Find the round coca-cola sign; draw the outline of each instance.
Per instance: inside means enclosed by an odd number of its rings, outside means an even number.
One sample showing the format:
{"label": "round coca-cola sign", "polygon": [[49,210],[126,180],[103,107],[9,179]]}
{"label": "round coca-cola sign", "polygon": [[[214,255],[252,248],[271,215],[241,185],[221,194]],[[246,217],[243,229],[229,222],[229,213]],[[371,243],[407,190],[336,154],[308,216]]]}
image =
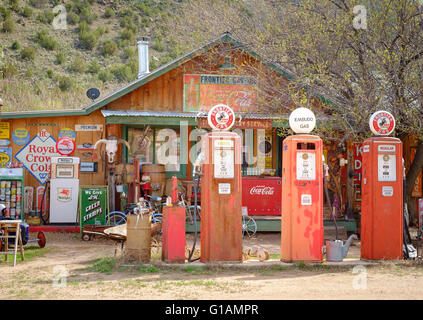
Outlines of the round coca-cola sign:
{"label": "round coca-cola sign", "polygon": [[211,128],[215,130],[228,130],[234,125],[235,121],[235,114],[233,110],[228,106],[223,104],[219,104],[211,108],[211,109],[208,113],[208,123]]}
{"label": "round coca-cola sign", "polygon": [[75,150],[75,141],[71,138],[66,136],[57,140],[56,145],[57,152],[62,155],[65,156],[71,155]]}
{"label": "round coca-cola sign", "polygon": [[395,120],[392,114],[386,111],[381,110],[383,111],[378,111],[373,114],[370,118],[369,123],[370,128],[373,134],[378,135],[388,135],[392,133],[395,127]]}

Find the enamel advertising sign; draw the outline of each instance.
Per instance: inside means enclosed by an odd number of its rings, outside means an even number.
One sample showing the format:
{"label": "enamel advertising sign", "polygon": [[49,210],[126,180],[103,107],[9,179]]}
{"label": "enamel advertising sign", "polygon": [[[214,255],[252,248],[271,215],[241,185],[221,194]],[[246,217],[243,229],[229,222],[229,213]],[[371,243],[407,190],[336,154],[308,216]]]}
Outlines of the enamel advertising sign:
{"label": "enamel advertising sign", "polygon": [[23,165],[34,177],[40,184],[45,184],[46,180],[47,181],[50,170],[50,163],[51,157],[56,156],[60,156],[56,149],[56,140],[44,129],[43,129],[18,152],[15,157],[19,162],[23,163]]}

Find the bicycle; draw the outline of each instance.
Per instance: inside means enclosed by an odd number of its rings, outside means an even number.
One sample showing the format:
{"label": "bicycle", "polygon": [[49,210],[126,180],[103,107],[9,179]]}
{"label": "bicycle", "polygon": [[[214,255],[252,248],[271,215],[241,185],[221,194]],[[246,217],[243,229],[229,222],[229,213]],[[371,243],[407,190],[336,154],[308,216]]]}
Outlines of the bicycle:
{"label": "bicycle", "polygon": [[[180,200],[180,204],[181,204],[185,207],[186,215],[186,221],[191,224],[194,224],[194,218],[195,212],[197,211],[197,215],[196,220],[199,221],[201,220],[201,206],[197,205],[198,206],[192,205],[188,205],[187,201],[184,197],[186,193],[186,190],[182,185],[178,184],[178,186],[185,192],[178,192],[178,193]],[[198,209],[196,210],[195,210],[196,207]]]}
{"label": "bicycle", "polygon": [[108,225],[117,226],[126,223],[127,217],[128,214],[132,214],[135,208],[136,208],[136,204],[131,204],[133,205],[128,206],[125,208],[125,212],[119,211],[115,211],[109,212],[106,218],[106,224]]}

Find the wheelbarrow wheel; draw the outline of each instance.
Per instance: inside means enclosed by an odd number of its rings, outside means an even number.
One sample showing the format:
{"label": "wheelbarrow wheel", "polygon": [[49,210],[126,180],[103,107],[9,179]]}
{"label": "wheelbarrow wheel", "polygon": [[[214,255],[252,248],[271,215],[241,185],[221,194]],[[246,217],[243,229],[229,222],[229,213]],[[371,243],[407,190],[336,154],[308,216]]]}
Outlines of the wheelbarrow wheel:
{"label": "wheelbarrow wheel", "polygon": [[44,248],[46,244],[46,239],[45,235],[43,231],[39,231],[37,236],[38,240],[38,244],[40,248]]}
{"label": "wheelbarrow wheel", "polygon": [[90,241],[91,240],[91,236],[88,234],[83,234],[82,239],[84,241]]}

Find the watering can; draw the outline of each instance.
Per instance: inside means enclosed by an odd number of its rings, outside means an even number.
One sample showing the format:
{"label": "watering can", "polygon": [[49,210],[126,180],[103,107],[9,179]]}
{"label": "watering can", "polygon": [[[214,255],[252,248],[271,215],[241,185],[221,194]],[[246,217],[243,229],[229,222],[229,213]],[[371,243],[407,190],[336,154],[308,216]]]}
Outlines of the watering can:
{"label": "watering can", "polygon": [[357,240],[358,238],[356,234],[352,234],[344,244],[342,240],[327,241],[326,244],[326,261],[339,262],[343,260],[347,255],[350,245],[353,239]]}

